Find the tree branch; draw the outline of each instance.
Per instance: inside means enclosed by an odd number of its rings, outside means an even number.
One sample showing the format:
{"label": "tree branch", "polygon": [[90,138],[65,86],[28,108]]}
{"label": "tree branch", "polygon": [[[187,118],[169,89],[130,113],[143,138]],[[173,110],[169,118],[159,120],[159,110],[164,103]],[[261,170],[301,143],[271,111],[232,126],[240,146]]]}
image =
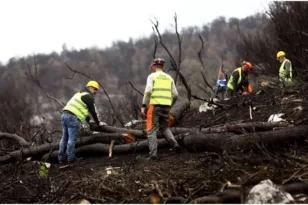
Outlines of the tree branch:
{"label": "tree branch", "polygon": [[154,39],[154,45],[153,56],[152,54],[153,58],[154,59],[155,59],[156,51],[157,51],[158,43],[157,36],[156,36],[154,27],[152,27]]}
{"label": "tree branch", "polygon": [[191,95],[191,91],[190,87],[187,83],[186,79],[184,77],[181,73],[182,72],[178,71],[178,66],[174,58],[169,50],[164,43],[162,37],[158,28],[159,23],[155,17],[156,23],[155,23],[151,20],[150,20],[152,24],[153,24],[156,31],[158,35],[160,43],[164,49],[165,49],[169,56],[171,60],[171,65],[174,70],[177,71],[183,84],[187,91],[187,97],[190,102]]}
{"label": "tree branch", "polygon": [[64,103],[57,98],[51,95],[47,92],[46,91],[42,86],[38,77],[38,71],[35,59],[35,56],[33,56],[34,67],[35,71],[33,75],[31,67],[29,64],[27,64],[28,72],[29,73],[25,72],[26,77],[27,76],[29,80],[38,86],[44,93],[47,97],[55,101],[62,107],[66,106],[65,105]]}
{"label": "tree branch", "polygon": [[[204,66],[204,64],[202,58],[202,51],[204,47],[204,42],[201,35],[199,35],[199,38],[201,42],[201,47],[199,51],[198,50],[198,54],[199,60],[205,72],[206,70]],[[215,92],[214,89],[210,85],[206,79],[203,72],[201,72],[203,79],[205,83],[210,89],[214,94],[215,96]]]}
{"label": "tree branch", "polygon": [[144,96],[142,92],[141,92],[137,89],[136,89],[132,83],[130,82],[132,81],[128,81],[128,82],[134,90],[138,92],[140,95]]}
{"label": "tree branch", "polygon": [[6,133],[0,132],[0,140],[4,138],[11,140],[16,140],[14,141],[18,142],[18,144],[24,147],[29,147],[30,145],[30,143],[28,142],[23,138],[15,134]]}
{"label": "tree branch", "polygon": [[[115,115],[121,124],[123,126],[124,126],[124,122],[123,121],[119,116],[117,112],[116,112],[114,107],[109,96],[104,87],[103,85],[98,82],[98,83],[103,90],[108,99],[110,106],[111,104],[112,109],[115,114]],[[82,72],[78,71],[74,69],[69,65],[65,62],[66,67],[71,71],[73,72],[73,76],[71,77],[73,77],[75,73],[79,74],[88,78],[92,80],[93,80],[93,78],[86,74]]]}
{"label": "tree branch", "polygon": [[175,78],[175,84],[177,83],[177,79],[180,69],[181,62],[182,58],[181,60],[182,51],[181,47],[182,41],[178,32],[177,14],[175,13],[174,19],[175,23],[175,29],[178,41],[179,51],[178,62],[177,66],[177,70]]}

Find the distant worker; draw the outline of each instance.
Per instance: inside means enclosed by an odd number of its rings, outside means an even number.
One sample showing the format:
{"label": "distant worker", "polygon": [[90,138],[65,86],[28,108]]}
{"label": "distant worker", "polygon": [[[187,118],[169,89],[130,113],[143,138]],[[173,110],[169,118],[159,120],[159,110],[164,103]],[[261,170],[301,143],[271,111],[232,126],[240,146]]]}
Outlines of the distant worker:
{"label": "distant worker", "polygon": [[58,157],[59,163],[64,163],[62,162],[68,161],[68,163],[73,163],[77,159],[75,156],[75,145],[79,132],[80,124],[85,121],[89,122],[90,118],[89,117],[89,113],[91,114],[93,119],[98,126],[107,125],[103,122],[100,122],[95,105],[94,98],[99,88],[99,84],[95,81],[89,81],[84,89],[77,93],[71,98],[63,109],[63,113],[61,117],[62,131],[62,137],[59,146],[59,152]]}
{"label": "distant worker", "polygon": [[[164,72],[165,64],[165,60],[161,58],[155,58],[151,66],[151,67],[155,72],[148,76],[143,98],[141,112],[142,115],[147,117],[147,124],[146,126],[148,142],[150,152],[149,153],[149,157],[146,159],[149,161],[158,159],[157,156],[157,150],[158,144],[157,135],[158,129],[163,134],[169,144],[174,148],[176,152],[181,152],[182,150],[168,127],[169,116],[169,112],[172,105],[176,102],[178,94],[175,84],[171,76]],[[149,104],[148,110],[146,115],[146,108]]]}
{"label": "distant worker", "polygon": [[251,63],[249,62],[244,61],[242,64],[242,67],[240,67],[234,70],[228,82],[227,87],[228,87],[227,90],[228,96],[231,97],[237,95],[246,95],[252,92],[252,88],[248,80],[248,74],[252,69],[253,67]]}
{"label": "distant worker", "polygon": [[216,87],[215,91],[218,96],[221,100],[225,98],[225,94],[227,90],[227,86],[228,78],[227,74],[222,70],[219,71],[218,79],[216,83]]}
{"label": "distant worker", "polygon": [[292,64],[290,60],[285,57],[285,52],[281,51],[280,50],[277,54],[277,59],[281,64],[279,71],[279,79],[280,87],[283,88],[287,87],[292,85]]}

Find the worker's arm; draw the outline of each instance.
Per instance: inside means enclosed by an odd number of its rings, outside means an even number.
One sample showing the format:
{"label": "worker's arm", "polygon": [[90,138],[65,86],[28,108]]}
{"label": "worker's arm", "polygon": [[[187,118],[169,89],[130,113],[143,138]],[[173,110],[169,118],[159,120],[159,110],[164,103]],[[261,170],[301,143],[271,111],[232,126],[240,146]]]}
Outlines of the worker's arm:
{"label": "worker's arm", "polygon": [[286,61],[284,65],[284,68],[286,72],[286,78],[290,78],[290,66],[291,66],[289,61]]}
{"label": "worker's arm", "polygon": [[239,77],[239,73],[240,72],[236,71],[232,73],[233,79],[232,84],[235,92],[236,91],[237,92],[239,88],[239,86],[237,82],[238,82]]}
{"label": "worker's arm", "polygon": [[226,82],[230,81],[229,80],[228,75],[226,73],[225,76]]}
{"label": "worker's arm", "polygon": [[86,94],[81,97],[81,100],[86,104],[89,111],[93,118],[93,119],[98,126],[100,122],[97,112],[97,111],[94,100],[94,97],[90,94]]}
{"label": "worker's arm", "polygon": [[171,87],[172,91],[172,105],[174,105],[177,100],[178,94],[178,93],[177,89],[173,80],[172,81],[172,89]]}
{"label": "worker's arm", "polygon": [[142,103],[142,107],[146,107],[149,103],[152,91],[153,85],[153,75],[149,75],[147,79],[147,81],[145,89]]}

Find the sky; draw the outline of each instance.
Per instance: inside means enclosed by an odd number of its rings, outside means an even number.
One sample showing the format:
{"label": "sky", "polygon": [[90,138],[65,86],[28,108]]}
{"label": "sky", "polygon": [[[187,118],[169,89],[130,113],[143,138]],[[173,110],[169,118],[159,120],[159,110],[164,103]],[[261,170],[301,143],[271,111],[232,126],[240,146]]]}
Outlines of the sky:
{"label": "sky", "polygon": [[179,29],[190,26],[201,26],[210,22],[219,16],[243,18],[258,12],[264,12],[270,1],[266,0],[154,0],[63,0],[0,0],[0,24],[1,28],[0,39],[0,61],[5,64],[12,57],[20,57],[42,53],[61,52],[64,43],[70,51],[71,48],[78,49],[93,47],[104,48],[112,45],[112,41],[122,40],[127,41],[131,37],[134,39],[141,37],[149,36],[152,32],[150,19],[156,17],[159,22],[159,29],[163,31],[171,28],[174,23],[174,13],[177,12]]}

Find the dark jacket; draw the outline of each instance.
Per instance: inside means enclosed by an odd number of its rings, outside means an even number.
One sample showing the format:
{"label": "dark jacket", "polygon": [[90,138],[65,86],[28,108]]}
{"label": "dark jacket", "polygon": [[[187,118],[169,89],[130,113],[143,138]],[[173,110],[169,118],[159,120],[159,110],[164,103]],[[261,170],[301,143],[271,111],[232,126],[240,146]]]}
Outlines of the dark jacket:
{"label": "dark jacket", "polygon": [[[100,121],[101,120],[99,120],[97,112],[95,105],[94,97],[89,90],[86,87],[84,88],[79,92],[87,92],[90,94],[83,95],[81,98],[82,101],[86,104],[89,111],[92,116],[93,119],[98,126]],[[88,116],[86,120],[88,123],[90,119]]]}

